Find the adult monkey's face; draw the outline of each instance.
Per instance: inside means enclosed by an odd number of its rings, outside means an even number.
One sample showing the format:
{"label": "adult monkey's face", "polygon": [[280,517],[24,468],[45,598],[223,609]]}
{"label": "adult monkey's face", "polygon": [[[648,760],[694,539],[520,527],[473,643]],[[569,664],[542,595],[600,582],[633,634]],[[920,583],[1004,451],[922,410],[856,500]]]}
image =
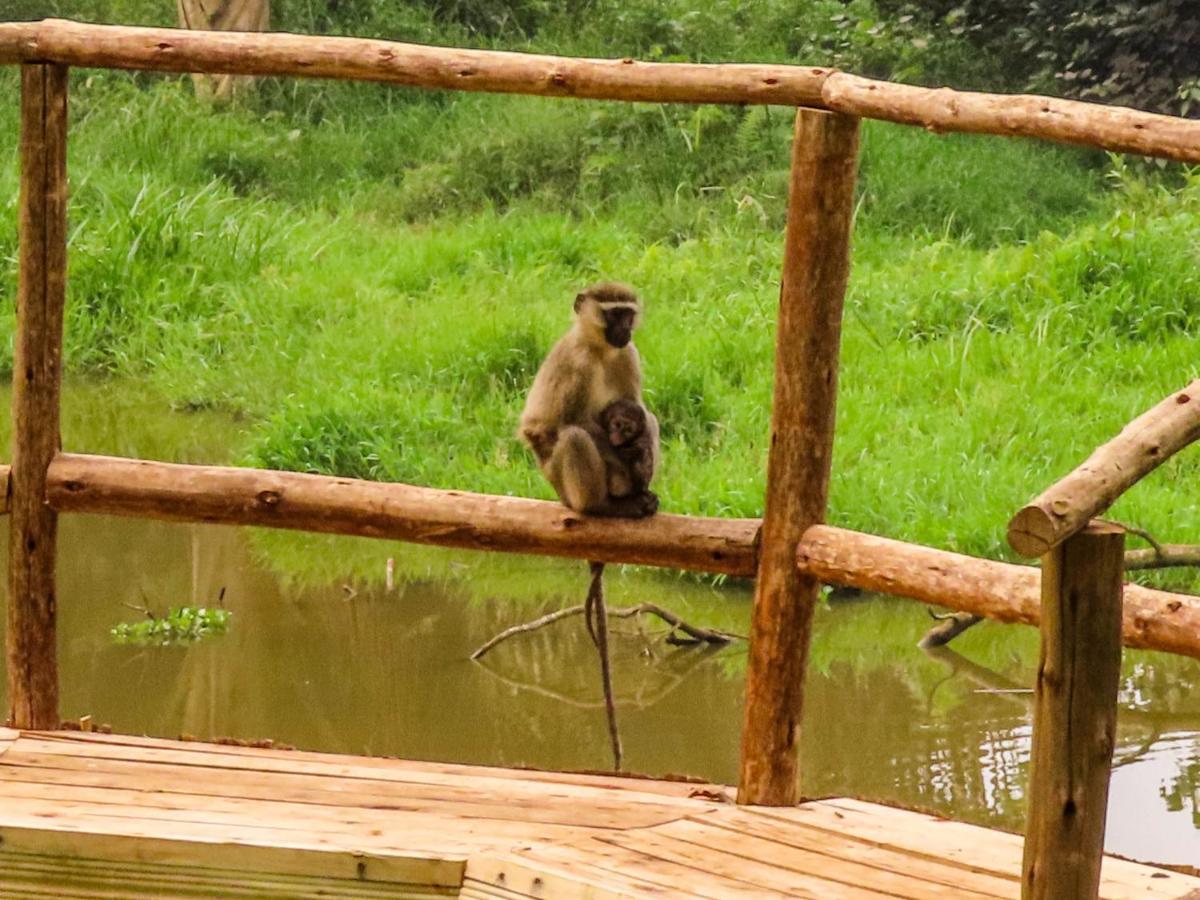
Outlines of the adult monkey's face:
{"label": "adult monkey's face", "polygon": [[606,341],[615,348],[622,348],[628,345],[631,340],[636,321],[637,311],[634,307],[625,305],[602,308],[604,320],[604,332]]}
{"label": "adult monkey's face", "polygon": [[581,319],[594,334],[597,341],[602,335],[605,343],[614,348],[620,349],[626,347],[631,341],[633,332],[639,324],[640,303],[636,294],[627,286],[614,282],[602,282],[590,286],[576,297],[575,310]]}

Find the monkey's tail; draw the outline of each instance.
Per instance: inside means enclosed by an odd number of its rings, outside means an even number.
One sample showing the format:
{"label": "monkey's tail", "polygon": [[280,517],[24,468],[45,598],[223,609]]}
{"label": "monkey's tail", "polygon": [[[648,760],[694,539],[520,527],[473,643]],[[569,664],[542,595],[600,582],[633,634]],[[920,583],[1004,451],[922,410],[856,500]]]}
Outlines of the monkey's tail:
{"label": "monkey's tail", "polygon": [[597,648],[599,656],[607,719],[614,760],[614,769],[619,772],[622,767],[622,746],[616,718],[615,704],[612,685],[611,668],[608,645],[607,614],[603,588],[604,563],[591,561],[589,565],[591,573],[591,581],[585,603],[585,619],[588,629]]}

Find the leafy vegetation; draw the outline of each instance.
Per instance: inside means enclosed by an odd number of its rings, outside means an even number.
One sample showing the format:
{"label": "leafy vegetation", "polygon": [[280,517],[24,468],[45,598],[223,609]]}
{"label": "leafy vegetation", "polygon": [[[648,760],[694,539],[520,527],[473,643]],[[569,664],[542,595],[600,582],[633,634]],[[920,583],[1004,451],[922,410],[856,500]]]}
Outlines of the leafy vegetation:
{"label": "leafy vegetation", "polygon": [[165,615],[159,616],[149,615],[146,619],[134,623],[120,622],[111,629],[110,633],[115,643],[145,646],[168,646],[185,645],[205,638],[224,634],[228,627],[231,614],[227,609],[185,606],[179,608],[171,607]]}
{"label": "leafy vegetation", "polygon": [[[223,452],[250,464],[548,498],[549,492],[512,432],[524,392],[543,354],[568,321],[570,296],[586,281],[617,276],[635,284],[648,301],[647,325],[637,341],[646,361],[646,397],[663,422],[666,461],[659,486],[668,511],[755,516],[761,509],[791,116],[786,110],[564,102],[518,97],[438,94],[370,85],[265,80],[245,105],[211,110],[196,102],[188,79],[88,71],[72,76],[71,255],[66,364],[82,380],[134,376],[180,411],[218,410],[239,417],[246,441]],[[1197,373],[1193,334],[1200,318],[1200,190],[1194,174],[1174,167],[1156,171],[1083,151],[997,138],[946,136],[866,122],[839,403],[832,520],[851,527],[991,556],[1004,555],[1003,526],[1012,511],[1150,404]],[[874,3],[715,3],[696,13],[672,2],[545,4],[528,0],[498,24],[483,3],[338,4],[288,4],[277,26],[602,55],[837,63],[853,70],[928,81],[947,73],[980,80],[997,60],[972,51],[966,37],[928,43],[917,20],[881,19]],[[1140,486],[1113,512],[1170,539],[1200,525],[1194,456],[1182,455]],[[15,289],[16,108],[0,104],[0,291],[10,299]],[[95,4],[87,18],[162,19],[160,4]],[[11,371],[10,341],[2,340],[0,366]],[[13,97],[13,73],[2,72],[0,90]],[[1177,585],[1185,575],[1150,576]]]}

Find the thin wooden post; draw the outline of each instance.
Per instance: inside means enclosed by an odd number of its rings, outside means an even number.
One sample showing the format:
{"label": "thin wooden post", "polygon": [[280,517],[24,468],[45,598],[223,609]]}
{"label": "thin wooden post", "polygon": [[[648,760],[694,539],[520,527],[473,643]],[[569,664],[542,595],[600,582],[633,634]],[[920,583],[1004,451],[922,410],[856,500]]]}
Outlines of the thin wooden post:
{"label": "thin wooden post", "polygon": [[55,579],[56,515],[46,502],[46,472],[59,446],[59,408],[62,332],[66,266],[66,150],[68,69],[61,65],[27,64],[22,66],[20,159],[19,268],[12,404],[14,421],[11,481],[10,563],[7,646],[7,678],[11,725],[20,728],[55,728],[59,727]]}
{"label": "thin wooden post", "polygon": [[818,580],[797,571],[796,548],[805,529],[825,519],[834,431],[837,375],[843,303],[849,268],[849,246],[858,145],[858,118],[800,108],[796,120],[776,351],[775,378],[764,524],[755,593],[742,739],[738,803],[788,806],[798,800],[797,750],[812,613],[819,589]]}
{"label": "thin wooden post", "polygon": [[1115,735],[1116,705],[1120,670],[1124,531],[1115,525],[1093,522],[1043,557],[1042,586],[1041,648],[1035,702],[1027,832],[1024,849],[1022,897],[1026,900],[1081,900],[1098,896],[1111,762]]}

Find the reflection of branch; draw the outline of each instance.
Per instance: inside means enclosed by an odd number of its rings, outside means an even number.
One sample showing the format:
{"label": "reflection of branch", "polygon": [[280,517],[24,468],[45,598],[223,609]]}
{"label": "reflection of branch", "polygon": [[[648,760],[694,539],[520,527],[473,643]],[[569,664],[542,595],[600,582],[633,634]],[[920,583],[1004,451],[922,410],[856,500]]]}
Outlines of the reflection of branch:
{"label": "reflection of branch", "polygon": [[[627,618],[644,614],[654,615],[698,642],[716,645],[724,645],[736,639],[746,640],[742,635],[692,626],[671,612],[651,603],[642,603],[635,606],[607,610],[609,618]],[[477,660],[503,641],[518,634],[534,631],[566,618],[584,613],[585,605],[578,605],[553,612],[534,620],[510,627],[499,633],[472,653],[470,659]]]}
{"label": "reflection of branch", "polygon": [[[1033,690],[1009,679],[991,669],[967,659],[949,647],[924,647],[927,655],[947,666],[954,674],[961,675],[991,695],[1004,697],[1024,706],[1031,706],[1034,695]],[[1158,732],[1179,730],[1200,731],[1200,712],[1176,712],[1131,708],[1120,706],[1118,710],[1118,718],[1124,722],[1141,724],[1154,730],[1157,738]]]}
{"label": "reflection of branch", "polygon": [[[627,708],[640,710],[653,707],[677,688],[686,678],[715,648],[705,647],[698,653],[688,653],[687,664],[683,671],[672,674],[666,684],[648,697],[642,696],[640,688],[633,699],[619,699],[620,704]],[[516,689],[533,693],[578,709],[597,709],[604,706],[603,701],[584,701],[534,683],[526,682],[511,678],[481,663],[479,668],[490,676]]]}

